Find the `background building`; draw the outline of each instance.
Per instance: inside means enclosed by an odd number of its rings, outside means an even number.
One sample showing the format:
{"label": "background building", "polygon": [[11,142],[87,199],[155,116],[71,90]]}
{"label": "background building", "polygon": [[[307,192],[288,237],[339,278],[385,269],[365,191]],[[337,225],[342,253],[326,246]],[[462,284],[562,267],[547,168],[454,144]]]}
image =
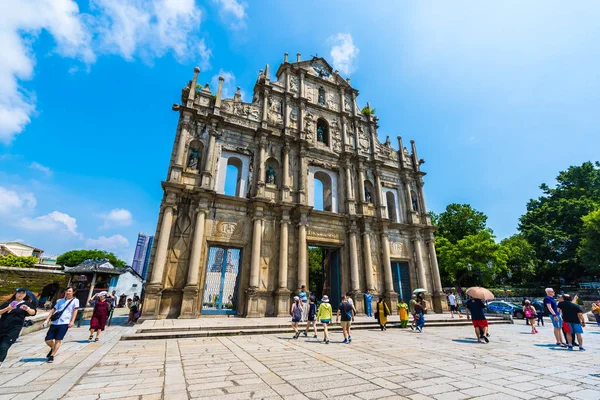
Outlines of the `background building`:
{"label": "background building", "polygon": [[153,243],[153,236],[149,236],[143,233],[139,233],[135,251],[131,268],[139,275],[144,279],[148,269],[148,265],[150,260],[151,251]]}

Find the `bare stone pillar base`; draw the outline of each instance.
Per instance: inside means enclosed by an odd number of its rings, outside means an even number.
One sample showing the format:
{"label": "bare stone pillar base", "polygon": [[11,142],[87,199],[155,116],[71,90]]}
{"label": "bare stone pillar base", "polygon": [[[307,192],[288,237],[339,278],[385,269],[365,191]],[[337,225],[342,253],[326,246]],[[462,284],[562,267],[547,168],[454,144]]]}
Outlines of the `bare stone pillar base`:
{"label": "bare stone pillar base", "polygon": [[442,293],[437,293],[432,296],[432,302],[433,310],[434,312],[439,314],[443,313],[444,309],[443,305],[446,296]]}
{"label": "bare stone pillar base", "polygon": [[177,318],[182,319],[188,319],[197,318],[198,314],[197,306],[198,302],[198,298],[199,290],[197,286],[186,286],[183,290],[183,296],[180,316]]}
{"label": "bare stone pillar base", "polygon": [[366,309],[364,299],[364,294],[360,291],[355,291],[351,292],[351,297],[353,301],[356,311],[357,314],[364,314],[366,313]]}
{"label": "bare stone pillar base", "polygon": [[288,317],[291,309],[290,297],[291,293],[291,290],[279,288],[275,293],[276,297],[276,302],[277,306],[276,315],[278,317]]}
{"label": "bare stone pillar base", "polygon": [[162,286],[159,282],[158,284],[148,284],[145,290],[143,302],[142,313],[140,317],[139,322],[149,319],[159,319],[160,306],[162,295]]}
{"label": "bare stone pillar base", "polygon": [[396,292],[392,291],[390,292],[386,292],[384,295],[384,300],[387,304],[390,310],[390,315],[398,314],[397,313],[398,294]]}
{"label": "bare stone pillar base", "polygon": [[264,296],[255,288],[251,288],[246,291],[247,304],[246,313],[246,317],[250,318],[265,317],[265,308],[266,304]]}

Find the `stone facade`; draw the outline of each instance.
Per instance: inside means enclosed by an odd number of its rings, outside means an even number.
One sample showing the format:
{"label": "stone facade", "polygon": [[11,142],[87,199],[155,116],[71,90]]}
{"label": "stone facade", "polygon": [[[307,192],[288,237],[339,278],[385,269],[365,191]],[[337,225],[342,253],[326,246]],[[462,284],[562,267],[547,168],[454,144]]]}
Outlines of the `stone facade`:
{"label": "stone facade", "polygon": [[399,262],[406,266],[410,289],[423,287],[436,312],[442,312],[442,295],[431,221],[424,200],[421,166],[413,140],[408,151],[398,136],[399,151],[394,149],[389,140],[382,144],[377,137],[378,117],[361,112],[356,103],[357,91],[321,58],[290,63],[286,54],[276,73],[276,80],[270,80],[269,66],[259,72],[251,103],[243,103],[239,89],[232,99],[222,99],[222,76],[215,96],[208,84],[198,85],[199,68],[182,92],[181,104],[172,107],[180,116],[167,177],[162,183],[164,194],[159,215],[143,309],[143,318],[195,318],[203,314],[203,307],[223,300],[224,292],[206,297],[209,273],[219,273],[219,263],[223,262],[221,286],[230,274],[235,281],[235,293],[226,300],[233,313],[247,317],[288,315],[292,295],[303,285],[308,285],[308,246],[321,246],[337,250],[340,293],[351,292],[359,313],[364,311],[363,293],[383,295],[393,311],[399,294],[394,292],[399,275],[391,270]]}

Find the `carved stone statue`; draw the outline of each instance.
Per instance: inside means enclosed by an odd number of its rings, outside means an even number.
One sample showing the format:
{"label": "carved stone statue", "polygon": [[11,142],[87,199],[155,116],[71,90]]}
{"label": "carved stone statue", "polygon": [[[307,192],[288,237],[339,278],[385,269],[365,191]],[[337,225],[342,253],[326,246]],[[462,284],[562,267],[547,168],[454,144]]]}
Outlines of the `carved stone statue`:
{"label": "carved stone statue", "polygon": [[325,141],[325,135],[324,130],[322,125],[318,125],[317,130],[317,141],[324,143]]}
{"label": "carved stone statue", "polygon": [[318,94],[318,103],[321,105],[325,105],[326,102],[325,97],[325,90],[322,88],[320,88]]}
{"label": "carved stone statue", "polygon": [[351,112],[352,97],[349,95],[345,95],[345,111],[350,112]]}
{"label": "carved stone statue", "polygon": [[368,203],[372,203],[372,198],[371,194],[367,188],[364,189],[365,193],[365,201]]}
{"label": "carved stone statue", "polygon": [[298,92],[298,86],[299,84],[298,77],[294,76],[291,76],[290,81],[290,90],[293,92]]}
{"label": "carved stone statue", "polygon": [[195,170],[199,170],[199,159],[200,157],[198,148],[194,147],[190,149],[190,155],[189,153],[187,168]]}
{"label": "carved stone statue", "polygon": [[267,168],[266,175],[266,183],[269,184],[275,184],[275,183],[276,174],[272,166],[270,166]]}
{"label": "carved stone statue", "polygon": [[418,199],[416,194],[415,191],[411,191],[411,197],[413,210],[419,212]]}

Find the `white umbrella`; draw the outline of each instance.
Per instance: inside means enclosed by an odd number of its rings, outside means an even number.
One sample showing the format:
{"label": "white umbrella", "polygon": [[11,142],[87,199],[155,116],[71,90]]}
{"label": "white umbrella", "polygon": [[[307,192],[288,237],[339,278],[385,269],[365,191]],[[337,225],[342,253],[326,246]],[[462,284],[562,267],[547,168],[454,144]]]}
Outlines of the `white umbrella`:
{"label": "white umbrella", "polygon": [[427,292],[427,290],[422,288],[418,288],[414,290],[413,293],[423,293]]}

